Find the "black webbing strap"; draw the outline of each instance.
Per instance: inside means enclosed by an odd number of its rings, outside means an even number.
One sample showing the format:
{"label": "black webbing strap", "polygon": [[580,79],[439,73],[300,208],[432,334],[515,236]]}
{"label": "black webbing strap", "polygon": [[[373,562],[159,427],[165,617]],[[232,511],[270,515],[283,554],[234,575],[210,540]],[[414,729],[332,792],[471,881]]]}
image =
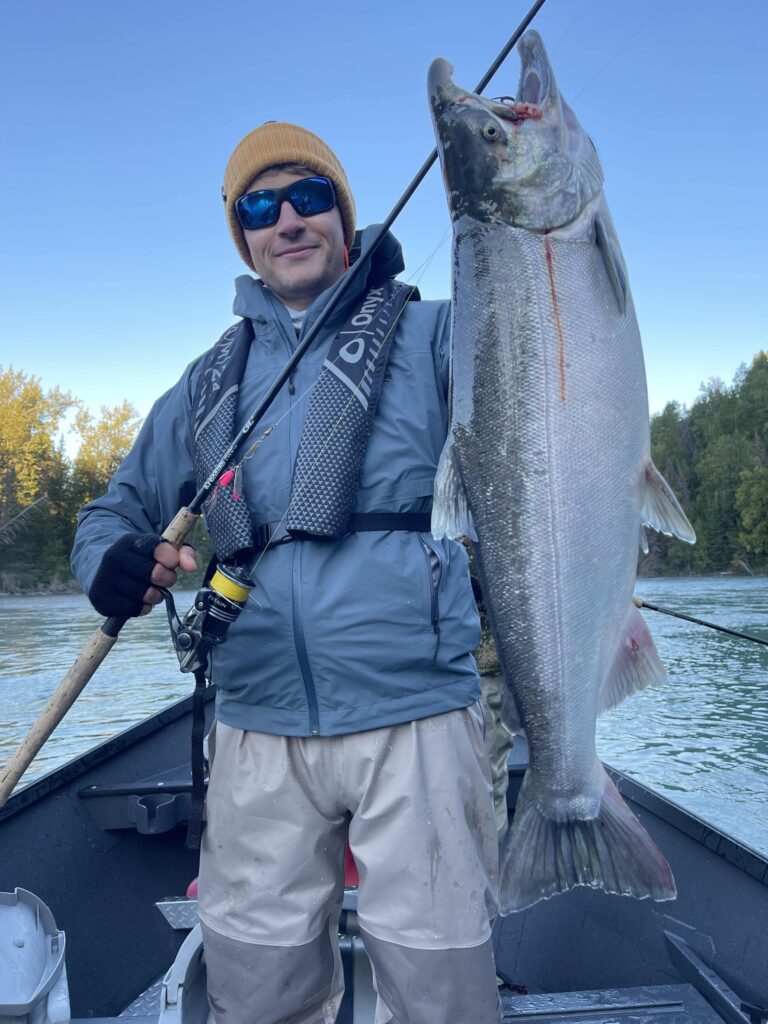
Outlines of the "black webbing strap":
{"label": "black webbing strap", "polygon": [[[414,512],[399,513],[389,512],[372,512],[370,513],[353,513],[349,520],[349,532],[384,532],[388,531],[429,532],[431,528],[431,512],[418,513]],[[287,532],[282,523],[266,523],[253,528],[253,551],[258,552],[268,547],[289,542],[295,539],[293,535]],[[326,538],[314,538],[322,543],[326,542]]]}
{"label": "black webbing strap", "polygon": [[369,512],[371,513],[353,513],[350,518],[350,532],[368,532],[397,530],[411,532],[429,532],[431,528],[431,512],[415,513]]}
{"label": "black webbing strap", "polygon": [[190,814],[185,844],[188,849],[198,850],[201,843],[205,795],[204,762],[203,742],[205,729],[205,703],[204,699],[206,687],[205,669],[201,668],[195,672],[195,687],[192,704],[191,754],[192,788]]}

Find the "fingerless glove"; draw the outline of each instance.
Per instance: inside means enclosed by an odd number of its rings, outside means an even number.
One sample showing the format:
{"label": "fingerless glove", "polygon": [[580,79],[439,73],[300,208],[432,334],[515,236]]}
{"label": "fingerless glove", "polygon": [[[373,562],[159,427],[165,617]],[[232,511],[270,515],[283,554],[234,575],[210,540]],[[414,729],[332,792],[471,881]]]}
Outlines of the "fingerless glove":
{"label": "fingerless glove", "polygon": [[155,547],[163,539],[157,534],[136,534],[122,535],[104,554],[88,594],[91,603],[99,613],[108,617],[127,618],[140,615],[143,605],[142,598],[151,583],[151,576],[155,563],[152,553]]}

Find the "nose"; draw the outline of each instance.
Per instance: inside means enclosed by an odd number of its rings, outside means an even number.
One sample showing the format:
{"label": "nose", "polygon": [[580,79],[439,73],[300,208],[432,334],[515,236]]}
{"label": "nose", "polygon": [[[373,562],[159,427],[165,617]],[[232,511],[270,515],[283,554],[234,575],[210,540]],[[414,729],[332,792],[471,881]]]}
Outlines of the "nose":
{"label": "nose", "polygon": [[305,225],[303,220],[296,212],[291,204],[288,200],[284,200],[281,204],[277,225],[277,229],[279,233],[285,233],[294,234],[304,229]]}

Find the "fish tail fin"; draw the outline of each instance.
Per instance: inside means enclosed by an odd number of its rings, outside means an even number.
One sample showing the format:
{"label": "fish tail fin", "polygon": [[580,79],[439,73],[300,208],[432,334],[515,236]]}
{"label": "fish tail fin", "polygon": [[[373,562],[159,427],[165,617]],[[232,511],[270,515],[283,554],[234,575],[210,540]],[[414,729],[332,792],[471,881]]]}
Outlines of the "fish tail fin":
{"label": "fish tail fin", "polygon": [[601,764],[597,762],[603,787],[595,817],[583,818],[583,798],[574,799],[572,814],[551,815],[536,797],[527,775],[520,792],[512,824],[503,844],[500,875],[500,904],[502,915],[515,912],[576,886],[586,886],[612,893],[662,901],[676,898],[676,889],[670,866],[644,828],[626,805]]}

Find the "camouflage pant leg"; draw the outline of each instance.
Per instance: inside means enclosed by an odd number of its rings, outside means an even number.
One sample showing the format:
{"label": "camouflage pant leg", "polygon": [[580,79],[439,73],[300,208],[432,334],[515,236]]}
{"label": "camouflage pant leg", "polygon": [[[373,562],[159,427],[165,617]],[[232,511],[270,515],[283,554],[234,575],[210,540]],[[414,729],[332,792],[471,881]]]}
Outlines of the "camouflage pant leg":
{"label": "camouflage pant leg", "polygon": [[512,747],[512,736],[502,722],[501,708],[504,679],[501,673],[480,675],[485,723],[485,743],[490,762],[497,827],[500,838],[505,833],[508,825],[508,816],[506,798],[508,783],[507,760]]}

